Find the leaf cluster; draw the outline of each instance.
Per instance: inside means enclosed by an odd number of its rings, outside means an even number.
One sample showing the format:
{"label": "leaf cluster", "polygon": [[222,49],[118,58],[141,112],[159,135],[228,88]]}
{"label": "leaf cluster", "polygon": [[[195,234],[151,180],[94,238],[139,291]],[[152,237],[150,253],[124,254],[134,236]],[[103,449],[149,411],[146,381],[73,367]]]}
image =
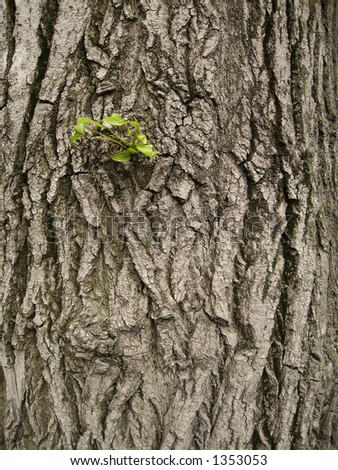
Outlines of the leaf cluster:
{"label": "leaf cluster", "polygon": [[[121,150],[113,154],[111,158],[115,161],[122,162],[128,162],[133,154],[141,154],[151,159],[160,152],[153,150],[153,146],[147,142],[147,138],[145,134],[141,132],[140,125],[137,119],[129,120],[124,120],[120,114],[114,114],[104,118],[100,121],[96,121],[85,117],[78,117],[76,124],[73,129],[74,132],[70,140],[71,144],[81,138],[97,135],[104,139],[112,142],[118,145]],[[117,132],[112,128],[120,127],[122,132]]]}

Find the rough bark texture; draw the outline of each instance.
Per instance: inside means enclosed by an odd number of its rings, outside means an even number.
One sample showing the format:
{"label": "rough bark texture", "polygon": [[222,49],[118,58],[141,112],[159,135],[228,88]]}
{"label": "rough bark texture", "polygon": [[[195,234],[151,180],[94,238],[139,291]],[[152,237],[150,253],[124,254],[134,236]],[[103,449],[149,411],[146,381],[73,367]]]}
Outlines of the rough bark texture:
{"label": "rough bark texture", "polygon": [[[337,447],[334,377],[336,373],[334,287],[334,207],[337,77],[336,73],[337,3],[333,0],[123,0],[25,0],[6,0],[7,30],[6,86],[4,92],[5,219],[6,237],[4,274],[2,388],[6,390],[6,447],[12,449],[327,449]],[[69,145],[70,129],[78,114],[99,119],[114,112],[138,118],[161,153],[155,163],[137,157],[126,165],[110,160],[111,149],[98,141]]]}

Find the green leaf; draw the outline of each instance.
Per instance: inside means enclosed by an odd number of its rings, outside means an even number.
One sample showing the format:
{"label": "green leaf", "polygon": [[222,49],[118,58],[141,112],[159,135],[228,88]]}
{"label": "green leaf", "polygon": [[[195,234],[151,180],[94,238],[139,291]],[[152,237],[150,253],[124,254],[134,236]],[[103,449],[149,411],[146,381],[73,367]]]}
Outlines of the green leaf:
{"label": "green leaf", "polygon": [[140,133],[140,134],[137,135],[137,139],[143,144],[147,144],[147,138],[145,134]]}
{"label": "green leaf", "polygon": [[77,120],[77,124],[83,124],[81,123],[87,124],[91,124],[97,126],[101,128],[105,128],[105,126],[101,124],[101,123],[90,118],[83,117],[79,117]]}
{"label": "green leaf", "polygon": [[71,143],[75,142],[76,140],[84,136],[81,134],[76,133],[71,137],[70,142]]}
{"label": "green leaf", "polygon": [[74,126],[74,131],[79,134],[84,136],[85,132],[86,123],[81,122],[79,123],[78,124]]}
{"label": "green leaf", "polygon": [[127,122],[127,121],[123,119],[121,115],[117,114],[114,114],[110,116],[104,118],[101,122],[111,125],[118,126],[122,126],[128,123]]}
{"label": "green leaf", "polygon": [[153,151],[152,147],[153,147],[152,145],[138,144],[137,143],[135,147],[142,153],[151,158],[155,155],[159,153],[160,152],[154,151]]}
{"label": "green leaf", "polygon": [[111,157],[112,159],[112,160],[120,162],[126,162],[130,160],[131,156],[132,153],[128,150],[123,151],[116,153]]}
{"label": "green leaf", "polygon": [[94,123],[96,122],[92,120],[92,119],[84,117],[78,117],[77,122],[77,124],[88,123]]}

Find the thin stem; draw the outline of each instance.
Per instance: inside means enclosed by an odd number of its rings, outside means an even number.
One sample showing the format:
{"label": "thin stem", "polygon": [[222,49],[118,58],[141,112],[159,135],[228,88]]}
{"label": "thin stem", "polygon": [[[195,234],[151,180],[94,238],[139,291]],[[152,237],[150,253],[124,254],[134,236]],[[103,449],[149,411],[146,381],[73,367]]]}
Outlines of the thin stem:
{"label": "thin stem", "polygon": [[133,122],[134,128],[133,145],[135,145],[137,141],[137,136],[140,131],[140,125],[136,118],[134,118],[134,124]]}
{"label": "thin stem", "polygon": [[[102,137],[115,143],[126,148],[128,148],[130,146],[128,142],[127,142],[122,139],[119,141],[115,140],[108,136],[96,130],[91,131],[101,136]],[[119,138],[118,134],[117,137]]]}
{"label": "thin stem", "polygon": [[124,142],[124,143],[128,148],[130,145],[130,143],[125,140],[121,137],[120,136],[120,135],[116,133],[110,129],[109,128],[109,132],[119,139],[122,141],[120,142]]}
{"label": "thin stem", "polygon": [[128,124],[126,124],[127,129],[128,133],[129,136],[132,141],[132,134],[130,128]]}

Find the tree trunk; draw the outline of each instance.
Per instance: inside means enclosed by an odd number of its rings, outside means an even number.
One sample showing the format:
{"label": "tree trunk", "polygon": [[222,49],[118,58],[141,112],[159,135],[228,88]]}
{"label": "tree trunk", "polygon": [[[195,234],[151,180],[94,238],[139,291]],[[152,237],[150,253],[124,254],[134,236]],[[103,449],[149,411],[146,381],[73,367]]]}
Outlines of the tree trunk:
{"label": "tree trunk", "polygon": [[[337,77],[335,66],[337,39],[337,3],[333,0],[114,0],[97,2],[86,0],[6,0],[7,48],[4,97],[5,217],[6,239],[4,268],[2,388],[6,394],[5,440],[7,449],[326,449],[338,447],[334,382],[336,370],[334,292],[334,207]],[[96,140],[70,145],[71,127],[79,115],[100,119],[115,112],[137,117],[161,155],[153,162],[136,156],[126,164],[111,161],[112,148]]]}

